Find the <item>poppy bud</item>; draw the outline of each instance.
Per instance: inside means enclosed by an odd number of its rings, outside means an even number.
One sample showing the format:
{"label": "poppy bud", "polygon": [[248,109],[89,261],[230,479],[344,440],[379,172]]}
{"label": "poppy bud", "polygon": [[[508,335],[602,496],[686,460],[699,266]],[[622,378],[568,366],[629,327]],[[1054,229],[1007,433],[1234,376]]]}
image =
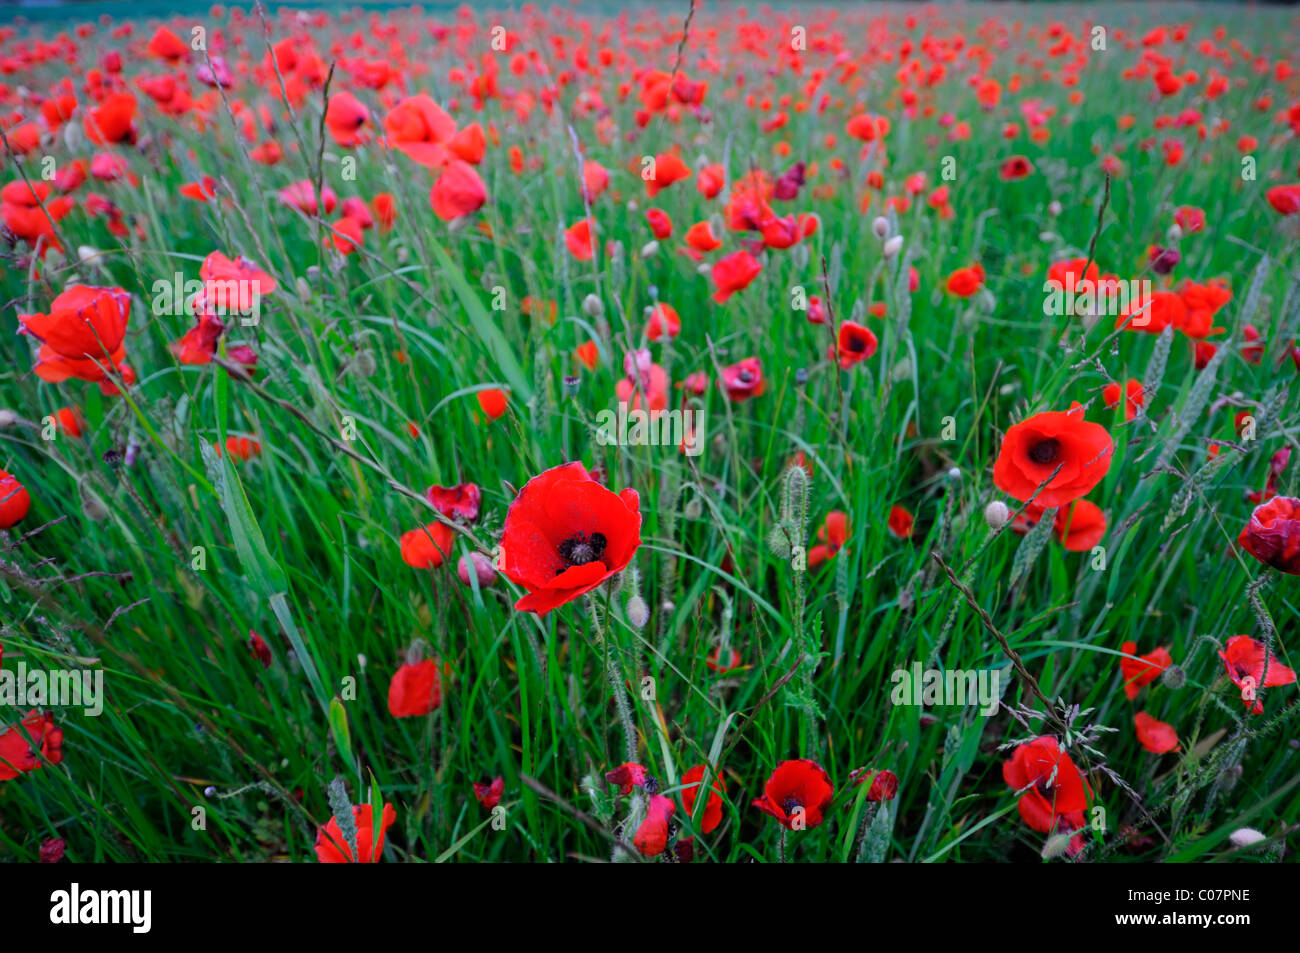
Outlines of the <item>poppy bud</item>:
{"label": "poppy bud", "polygon": [[1184,670],[1179,666],[1174,665],[1166,668],[1162,675],[1162,684],[1167,688],[1174,690],[1182,688],[1186,682],[1186,675]]}
{"label": "poppy bud", "polygon": [[985,507],[984,516],[986,523],[990,529],[996,531],[1002,528],[1010,518],[1010,511],[1005,503],[996,500],[991,502]]}
{"label": "poppy bud", "polygon": [[962,479],[962,473],[959,467],[954,466],[947,471],[947,476],[950,481],[957,482]]}
{"label": "poppy bud", "polygon": [[784,522],[779,522],[772,527],[768,535],[768,548],[776,558],[784,561],[790,558],[792,552],[791,527]]}
{"label": "poppy bud", "polygon": [[903,246],[904,241],[902,236],[896,235],[884,242],[883,253],[886,260],[891,260],[897,257]]}
{"label": "poppy bud", "polygon": [[1266,836],[1258,830],[1251,828],[1240,828],[1229,835],[1230,842],[1236,847],[1248,847],[1258,843],[1266,839]]}
{"label": "poppy bud", "polygon": [[0,429],[7,429],[15,425],[19,419],[17,415],[12,411],[6,409],[0,411]]}
{"label": "poppy bud", "polygon": [[649,258],[657,254],[660,247],[658,241],[650,241],[643,246],[640,252],[641,258]]}
{"label": "poppy bud", "polygon": [[1062,211],[1062,204],[1058,201],[1054,200],[1049,203],[1048,211],[1051,216],[1056,217],[1060,215]]}
{"label": "poppy bud", "polygon": [[377,372],[377,363],[373,351],[369,349],[364,349],[357,353],[353,366],[354,371],[359,377],[366,378],[372,377]]}
{"label": "poppy bud", "polygon": [[702,514],[702,503],[698,497],[693,497],[683,506],[683,516],[688,519],[693,520],[699,519]]}
{"label": "poppy bud", "polygon": [[457,576],[466,587],[471,585],[471,571],[476,575],[479,588],[484,588],[491,585],[495,581],[496,571],[489,557],[479,552],[475,551],[462,556],[457,565]]}
{"label": "poppy bud", "polygon": [[648,621],[649,611],[647,604],[640,595],[633,595],[626,604],[626,617],[629,623],[638,630],[644,628]]}
{"label": "poppy bud", "polygon": [[584,299],[582,305],[582,310],[589,318],[598,318],[604,315],[604,308],[600,298],[593,294],[588,294]]}
{"label": "poppy bud", "polygon": [[1183,236],[1183,229],[1176,223],[1171,225],[1166,232],[1166,237],[1171,243],[1179,241]]}
{"label": "poppy bud", "polygon": [[881,216],[874,219],[872,223],[872,230],[877,239],[884,241],[889,232],[889,224],[886,218]]}

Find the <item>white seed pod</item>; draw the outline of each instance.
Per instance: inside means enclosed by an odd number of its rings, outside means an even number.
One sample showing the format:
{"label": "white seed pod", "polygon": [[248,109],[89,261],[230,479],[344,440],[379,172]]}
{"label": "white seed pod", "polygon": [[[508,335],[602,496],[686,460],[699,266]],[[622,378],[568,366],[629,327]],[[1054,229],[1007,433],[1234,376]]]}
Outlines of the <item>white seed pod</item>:
{"label": "white seed pod", "polygon": [[891,260],[898,256],[902,249],[904,242],[902,235],[895,235],[886,240],[883,247],[883,254],[886,260]]}
{"label": "white seed pod", "polygon": [[889,233],[889,224],[887,219],[882,216],[877,216],[872,223],[872,229],[873,233],[878,240],[884,241]]}
{"label": "white seed pod", "polygon": [[985,521],[991,530],[998,531],[1010,520],[1010,511],[1006,504],[996,499],[985,506],[984,515]]}
{"label": "white seed pod", "polygon": [[659,243],[656,241],[650,241],[643,246],[640,252],[642,258],[649,258],[657,254],[659,250]]}
{"label": "white seed pod", "polygon": [[585,315],[592,318],[598,318],[604,315],[604,307],[599,297],[593,293],[587,295],[584,299],[582,305],[582,309]]}
{"label": "white seed pod", "polygon": [[1232,844],[1237,847],[1247,847],[1258,843],[1266,839],[1266,835],[1259,831],[1253,828],[1243,827],[1233,832],[1229,835],[1229,839]]}

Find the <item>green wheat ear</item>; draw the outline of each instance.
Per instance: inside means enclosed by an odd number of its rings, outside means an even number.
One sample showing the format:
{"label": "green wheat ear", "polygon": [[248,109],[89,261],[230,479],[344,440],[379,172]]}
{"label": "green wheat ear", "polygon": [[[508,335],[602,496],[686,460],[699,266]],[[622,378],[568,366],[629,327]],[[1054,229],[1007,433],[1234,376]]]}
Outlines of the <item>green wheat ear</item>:
{"label": "green wheat ear", "polygon": [[359,860],[359,851],[357,843],[357,829],[351,803],[348,797],[343,779],[336,776],[328,786],[327,793],[329,805],[343,837],[351,851],[354,859]]}

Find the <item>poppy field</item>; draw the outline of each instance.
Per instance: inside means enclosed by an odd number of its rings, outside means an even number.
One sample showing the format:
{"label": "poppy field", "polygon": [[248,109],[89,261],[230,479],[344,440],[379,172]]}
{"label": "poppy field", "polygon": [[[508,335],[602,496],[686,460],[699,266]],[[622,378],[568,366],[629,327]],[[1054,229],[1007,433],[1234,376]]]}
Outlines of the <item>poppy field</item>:
{"label": "poppy field", "polygon": [[532,4],[505,8],[183,6],[169,17],[0,21],[0,261],[0,860],[27,862],[1276,862],[1293,859],[1300,818],[1300,97],[1300,15],[1289,9],[1210,4],[772,5],[687,0],[643,5]]}

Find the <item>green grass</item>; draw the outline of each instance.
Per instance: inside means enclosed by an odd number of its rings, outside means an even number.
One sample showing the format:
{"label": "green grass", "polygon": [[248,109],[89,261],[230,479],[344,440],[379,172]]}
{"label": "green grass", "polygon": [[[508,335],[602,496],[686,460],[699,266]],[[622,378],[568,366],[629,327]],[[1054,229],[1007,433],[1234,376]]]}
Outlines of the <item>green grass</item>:
{"label": "green grass", "polygon": [[[504,103],[455,114],[500,130],[479,169],[490,196],[466,228],[452,230],[428,203],[429,173],[373,142],[352,154],[324,141],[323,177],[341,196],[390,192],[398,201],[397,226],[345,260],[320,249],[317,226],[275,200],[289,182],[315,177],[321,90],[278,138],[287,153],[274,169],[248,163],[219,98],[204,131],[164,116],[141,94],[138,185],[90,183],[144,231],[122,244],[80,208],[59,223],[70,247],[103,252],[82,273],[134,294],[127,354],[139,380],[124,398],[30,374],[30,339],[0,334],[0,406],[36,423],[63,405],[81,407],[87,436],[43,441],[38,426],[0,430],[0,460],[30,490],[33,510],[0,546],[4,665],[102,668],[108,704],[99,718],[57,710],[64,761],[0,784],[0,859],[34,860],[44,838],[65,838],[72,861],[312,860],[315,831],[330,815],[326,785],[341,776],[354,802],[370,800],[371,782],[398,809],[386,860],[417,862],[609,859],[628,807],[602,779],[626,757],[607,658],[630,687],[637,756],[670,795],[686,768],[718,758],[727,781],[722,825],[695,840],[697,860],[775,861],[780,827],[749,805],[784,758],[819,760],[836,784],[836,805],[823,826],[783,838],[786,860],[855,860],[864,789],[850,787],[849,771],[892,770],[900,791],[876,814],[862,857],[911,861],[1038,861],[1045,839],[1019,821],[998,746],[1031,732],[971,710],[890,704],[892,671],[919,661],[928,667],[1000,669],[1008,704],[1044,707],[1013,675],[1008,656],[930,554],[939,553],[1023,659],[1046,695],[1093,710],[1080,721],[1117,729],[1095,742],[1090,778],[1107,818],[1084,861],[1275,859],[1300,816],[1294,686],[1265,692],[1265,715],[1246,718],[1215,647],[1277,626],[1276,654],[1293,668],[1299,601],[1295,581],[1230,549],[1277,448],[1297,445],[1296,374],[1272,349],[1300,331],[1296,234],[1264,203],[1267,185],[1293,180],[1300,154],[1272,114],[1296,99],[1290,86],[1238,67],[1245,84],[1210,104],[1191,91],[1159,103],[1119,73],[1138,59],[1115,38],[1093,55],[1070,104],[1060,83],[1033,81],[994,112],[981,113],[961,73],[932,90],[935,116],[950,111],[972,125],[967,141],[928,143],[945,131],[928,117],[911,122],[885,103],[895,94],[894,66],[870,73],[833,109],[792,112],[780,133],[761,133],[763,114],[723,94],[743,68],[759,95],[800,94],[804,80],[784,72],[769,82],[723,31],[710,77],[711,126],[657,117],[634,143],[635,95],[619,103],[613,69],[596,78],[618,130],[609,146],[588,118],[571,119],[588,157],[611,169],[611,192],[595,200],[600,239],[623,244],[593,266],[568,256],[559,232],[585,214],[565,114],[523,122]],[[604,468],[608,486],[640,493],[643,543],[634,561],[650,622],[637,630],[623,612],[632,580],[538,618],[514,610],[520,591],[501,578],[481,591],[460,585],[451,566],[416,572],[400,561],[397,538],[433,517],[420,496],[428,485],[476,481],[484,517],[472,528],[487,552],[516,488],[567,459]],[[1204,402],[1185,339],[1174,340],[1161,374],[1155,338],[1043,315],[1042,283],[1050,261],[1088,253],[1105,180],[1096,154],[1125,149],[1095,241],[1102,271],[1137,277],[1179,205],[1199,205],[1209,227],[1181,241],[1176,279],[1224,276],[1234,290],[1219,319],[1225,356]],[[982,520],[1002,431],[1036,411],[1083,402],[1117,439],[1114,464],[1091,498],[1108,516],[1104,571],[1052,540],[1024,568],[1027,544]],[[677,250],[686,227],[718,211],[691,180],[647,199],[628,162],[679,147],[729,167],[779,173],[797,158],[822,166],[795,202],[778,211],[816,211],[821,226],[800,250],[766,253],[764,271],[749,288],[717,306],[711,283]],[[655,299],[683,316],[678,340],[649,346],[674,381],[757,354],[769,381],[766,394],[731,405],[708,389],[706,452],[600,445],[594,415],[613,404],[624,351],[642,345],[642,309]],[[194,276],[210,251],[247,255],[277,278],[259,327],[231,329],[261,362],[254,384],[170,356],[190,319],[150,313],[152,282]],[[887,266],[872,232],[857,144],[843,135],[856,98],[893,119],[884,195],[924,170],[935,187],[946,155],[956,217],[942,221],[922,197],[896,221],[904,252]],[[799,574],[766,541],[780,513],[784,469],[801,449],[812,462],[808,542],[830,509],[850,513],[846,548],[821,569]],[[1251,49],[1282,59],[1296,19],[1286,12],[1092,7],[1092,19],[1141,34],[1149,25],[1196,20],[1188,46],[1225,23]],[[825,359],[830,333],[791,309],[791,287],[824,296],[824,255],[835,316],[884,300],[886,319],[867,318],[881,349],[851,372]],[[447,664],[442,706],[428,718],[394,719],[386,709],[388,681],[415,640]],[[1121,642],[1167,646],[1188,681],[1180,690],[1157,682],[1125,700],[1117,661]],[[66,262],[35,270],[8,256],[2,328],[77,277]],[[1021,98],[1039,97],[1060,111],[1044,144],[999,135]],[[1227,135],[1198,140],[1193,128],[1152,131],[1154,117],[1192,105],[1233,122]],[[445,103],[461,53],[421,32],[435,70],[411,81]],[[1103,384],[1144,379],[1149,416],[1127,424],[1100,399]],[[1140,708],[1173,725],[1183,751],[1163,757],[1138,745],[1132,715]],[[988,270],[987,294],[966,304],[943,293],[948,272],[977,260]],[[1259,437],[1204,470],[1209,439],[1234,441],[1232,413],[1253,408]],[[264,453],[246,464],[203,453],[228,433],[256,436]],[[472,782],[502,775],[503,831],[488,825]],[[670,71],[685,6],[650,14],[668,35],[652,59]],[[638,253],[650,237],[643,213],[663,208],[676,225],[656,256]],[[699,11],[681,69],[698,75],[713,11]],[[473,393],[488,385],[513,391],[507,416],[487,423]],[[178,186],[215,175],[229,191],[207,206],[178,197]],[[596,336],[602,353],[572,396],[573,348]],[[1242,327],[1262,330],[1271,357],[1256,367],[1237,353]],[[721,639],[739,649],[744,667],[719,677],[704,660]],[[1242,825],[1277,839],[1253,852],[1233,851],[1226,836]],[[1258,181],[1242,181],[1237,135],[1256,135]],[[1188,155],[1176,170],[1140,139],[1183,139]],[[1022,152],[1036,165],[1025,181],[998,180],[998,163]],[[242,78],[230,99],[272,105],[272,91]],[[909,543],[885,525],[892,504],[916,517]],[[989,69],[1006,84],[1017,51],[1038,41],[1015,40]],[[268,670],[250,657],[245,639],[255,629],[273,646]],[[525,296],[558,304],[556,322],[523,314]],[[22,80],[45,90],[67,69],[45,63]],[[507,158],[513,144],[542,161],[516,176]],[[582,299],[597,293],[610,333],[582,312]],[[990,9],[953,14],[969,38]],[[386,109],[338,73],[371,109],[373,126]],[[349,26],[310,30],[320,49]],[[906,296],[906,265],[920,272],[920,291]],[[492,287],[507,288],[505,311],[491,311]],[[343,155],[356,154],[356,181],[344,181]],[[139,445],[132,465],[104,460]],[[1274,109],[1257,111],[1259,93],[1274,90]],[[251,28],[246,43],[259,62],[265,51]]]}

